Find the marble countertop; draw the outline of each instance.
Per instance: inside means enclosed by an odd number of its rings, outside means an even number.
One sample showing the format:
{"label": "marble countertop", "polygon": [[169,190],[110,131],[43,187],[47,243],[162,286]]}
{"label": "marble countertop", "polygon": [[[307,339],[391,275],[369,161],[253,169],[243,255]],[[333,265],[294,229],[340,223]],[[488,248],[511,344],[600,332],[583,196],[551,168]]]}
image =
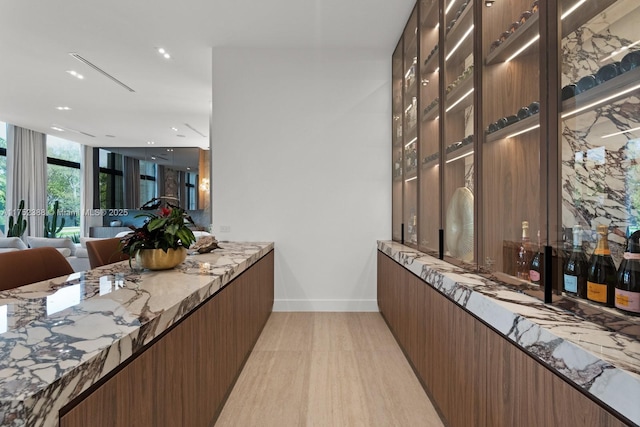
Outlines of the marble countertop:
{"label": "marble countertop", "polygon": [[540,300],[500,284],[398,243],[387,241],[378,241],[378,249],[471,313],[559,373],[598,400],[602,401],[636,424],[640,424],[640,406],[637,401],[640,394],[640,342],[623,334],[614,332],[559,307],[545,304]]}
{"label": "marble countertop", "polygon": [[220,248],[208,254],[189,255],[185,261],[174,269],[165,271],[132,270],[127,261],[72,275],[0,292],[0,426],[58,426],[58,411],[66,404],[122,363],[257,261],[274,248],[273,243],[253,243],[219,242]]}

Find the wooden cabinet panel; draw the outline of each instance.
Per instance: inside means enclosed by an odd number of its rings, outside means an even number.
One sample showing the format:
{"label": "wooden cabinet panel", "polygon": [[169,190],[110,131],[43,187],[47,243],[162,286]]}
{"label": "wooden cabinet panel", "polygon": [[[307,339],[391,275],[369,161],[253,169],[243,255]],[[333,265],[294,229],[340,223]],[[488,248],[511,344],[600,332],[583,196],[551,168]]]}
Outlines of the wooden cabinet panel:
{"label": "wooden cabinet panel", "polygon": [[594,426],[625,426],[619,419],[513,344],[384,254],[378,251],[378,289],[380,300],[380,310],[436,406],[451,427],[486,426],[497,427],[558,426],[577,425]]}
{"label": "wooden cabinet panel", "polygon": [[158,339],[110,378],[92,390],[87,391],[85,397],[72,408],[63,408],[60,427],[91,426],[101,427],[128,426],[154,427],[171,426],[208,426],[213,424],[242,367],[272,310],[274,277],[273,251],[264,257]]}

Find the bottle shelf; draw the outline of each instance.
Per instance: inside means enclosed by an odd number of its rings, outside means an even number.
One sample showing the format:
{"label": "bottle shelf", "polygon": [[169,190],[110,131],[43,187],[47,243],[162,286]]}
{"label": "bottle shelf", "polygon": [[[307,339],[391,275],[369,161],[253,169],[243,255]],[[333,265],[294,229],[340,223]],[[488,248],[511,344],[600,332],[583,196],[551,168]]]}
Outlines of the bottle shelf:
{"label": "bottle shelf", "polygon": [[[469,30],[473,24],[473,15],[472,11],[473,7],[471,1],[464,9],[461,14],[458,18],[455,23],[445,35],[445,39],[448,43],[454,41],[453,45],[451,47],[455,46],[458,42],[465,34]],[[447,25],[452,21],[450,19]]]}
{"label": "bottle shelf", "polygon": [[414,182],[414,180],[417,184],[417,180],[414,178],[417,178],[417,168],[407,169],[405,176],[404,177],[405,182]]}
{"label": "bottle shelf", "polygon": [[439,55],[439,51],[437,50],[436,50],[433,55],[430,56],[424,63],[421,70],[421,75],[424,76],[434,73],[439,67],[439,63],[438,59]]}
{"label": "bottle shelf", "polygon": [[617,100],[631,96],[633,92],[637,93],[640,92],[640,68],[635,68],[601,84],[585,92],[579,94],[562,102],[562,117],[574,115],[576,112],[589,111],[594,109],[605,103],[612,103]]}
{"label": "bottle shelf", "polygon": [[440,155],[439,152],[435,152],[430,155],[423,158],[421,165],[422,169],[425,169],[430,168],[436,166],[439,162]]}
{"label": "bottle shelf", "polygon": [[485,143],[493,142],[498,140],[503,139],[511,135],[516,134],[520,132],[523,133],[528,129],[533,130],[539,126],[539,114],[535,114],[524,119],[518,121],[495,132],[486,134],[485,139]]}
{"label": "bottle shelf", "polygon": [[474,151],[474,144],[469,144],[467,145],[462,145],[458,148],[446,154],[446,162],[448,163],[453,161],[462,160],[469,155]]}
{"label": "bottle shelf", "polygon": [[[539,35],[539,12],[536,12],[508,38],[491,52],[486,56],[485,61],[486,65],[491,65],[503,62],[512,56],[528,42]],[[537,40],[532,47],[531,45],[523,54],[528,54],[536,52],[539,44]]]}
{"label": "bottle shelf", "polygon": [[[466,108],[473,105],[473,96],[468,92],[473,89],[473,75],[470,74],[447,94],[446,108],[449,108],[449,106],[453,105],[455,106],[446,112],[449,114],[453,114]],[[460,100],[460,99],[466,95],[464,99]],[[457,104],[453,104],[457,102]]]}

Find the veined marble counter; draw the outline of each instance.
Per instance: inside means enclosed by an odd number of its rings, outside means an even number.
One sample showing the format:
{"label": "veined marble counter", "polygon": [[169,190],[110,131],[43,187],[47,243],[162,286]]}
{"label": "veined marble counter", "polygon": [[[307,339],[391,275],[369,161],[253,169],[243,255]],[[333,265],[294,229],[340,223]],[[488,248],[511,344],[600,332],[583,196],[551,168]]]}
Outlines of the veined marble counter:
{"label": "veined marble counter", "polygon": [[570,312],[543,302],[533,297],[499,284],[406,246],[391,241],[378,241],[378,249],[424,281],[515,343],[594,397],[617,411],[640,426],[640,406],[637,401],[640,394],[640,342],[585,320]]}
{"label": "veined marble counter", "polygon": [[173,270],[161,271],[136,271],[131,269],[127,261],[72,275],[0,292],[0,426],[58,426],[59,411],[62,407],[125,361],[274,248],[273,243],[248,243],[220,242],[221,248],[207,254],[189,255],[185,261]]}

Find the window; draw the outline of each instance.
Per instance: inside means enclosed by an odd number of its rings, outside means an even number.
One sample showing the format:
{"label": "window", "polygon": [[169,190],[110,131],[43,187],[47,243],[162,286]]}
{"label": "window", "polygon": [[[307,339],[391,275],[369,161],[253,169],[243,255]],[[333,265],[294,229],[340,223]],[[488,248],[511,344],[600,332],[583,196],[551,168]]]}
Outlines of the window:
{"label": "window", "polygon": [[99,151],[99,165],[100,169],[99,176],[100,198],[100,209],[107,209],[124,208],[123,179],[123,155],[101,149]]}
{"label": "window", "polygon": [[6,123],[0,121],[0,230],[5,231],[5,223],[6,219],[5,216],[6,194],[6,150],[7,146],[6,139]]}
{"label": "window", "polygon": [[197,174],[186,172],[185,177],[186,205],[185,209],[192,210],[197,209],[197,192],[196,190]]}
{"label": "window", "polygon": [[140,202],[145,203],[151,200],[156,197],[156,191],[157,187],[156,182],[156,169],[157,165],[154,163],[141,160],[140,163]]}
{"label": "window", "polygon": [[65,220],[64,228],[55,237],[73,236],[80,233],[80,223],[81,193],[80,189],[81,175],[80,167],[81,155],[81,149],[80,144],[47,134],[47,208],[51,219],[55,202],[59,202],[58,211],[58,224]]}

